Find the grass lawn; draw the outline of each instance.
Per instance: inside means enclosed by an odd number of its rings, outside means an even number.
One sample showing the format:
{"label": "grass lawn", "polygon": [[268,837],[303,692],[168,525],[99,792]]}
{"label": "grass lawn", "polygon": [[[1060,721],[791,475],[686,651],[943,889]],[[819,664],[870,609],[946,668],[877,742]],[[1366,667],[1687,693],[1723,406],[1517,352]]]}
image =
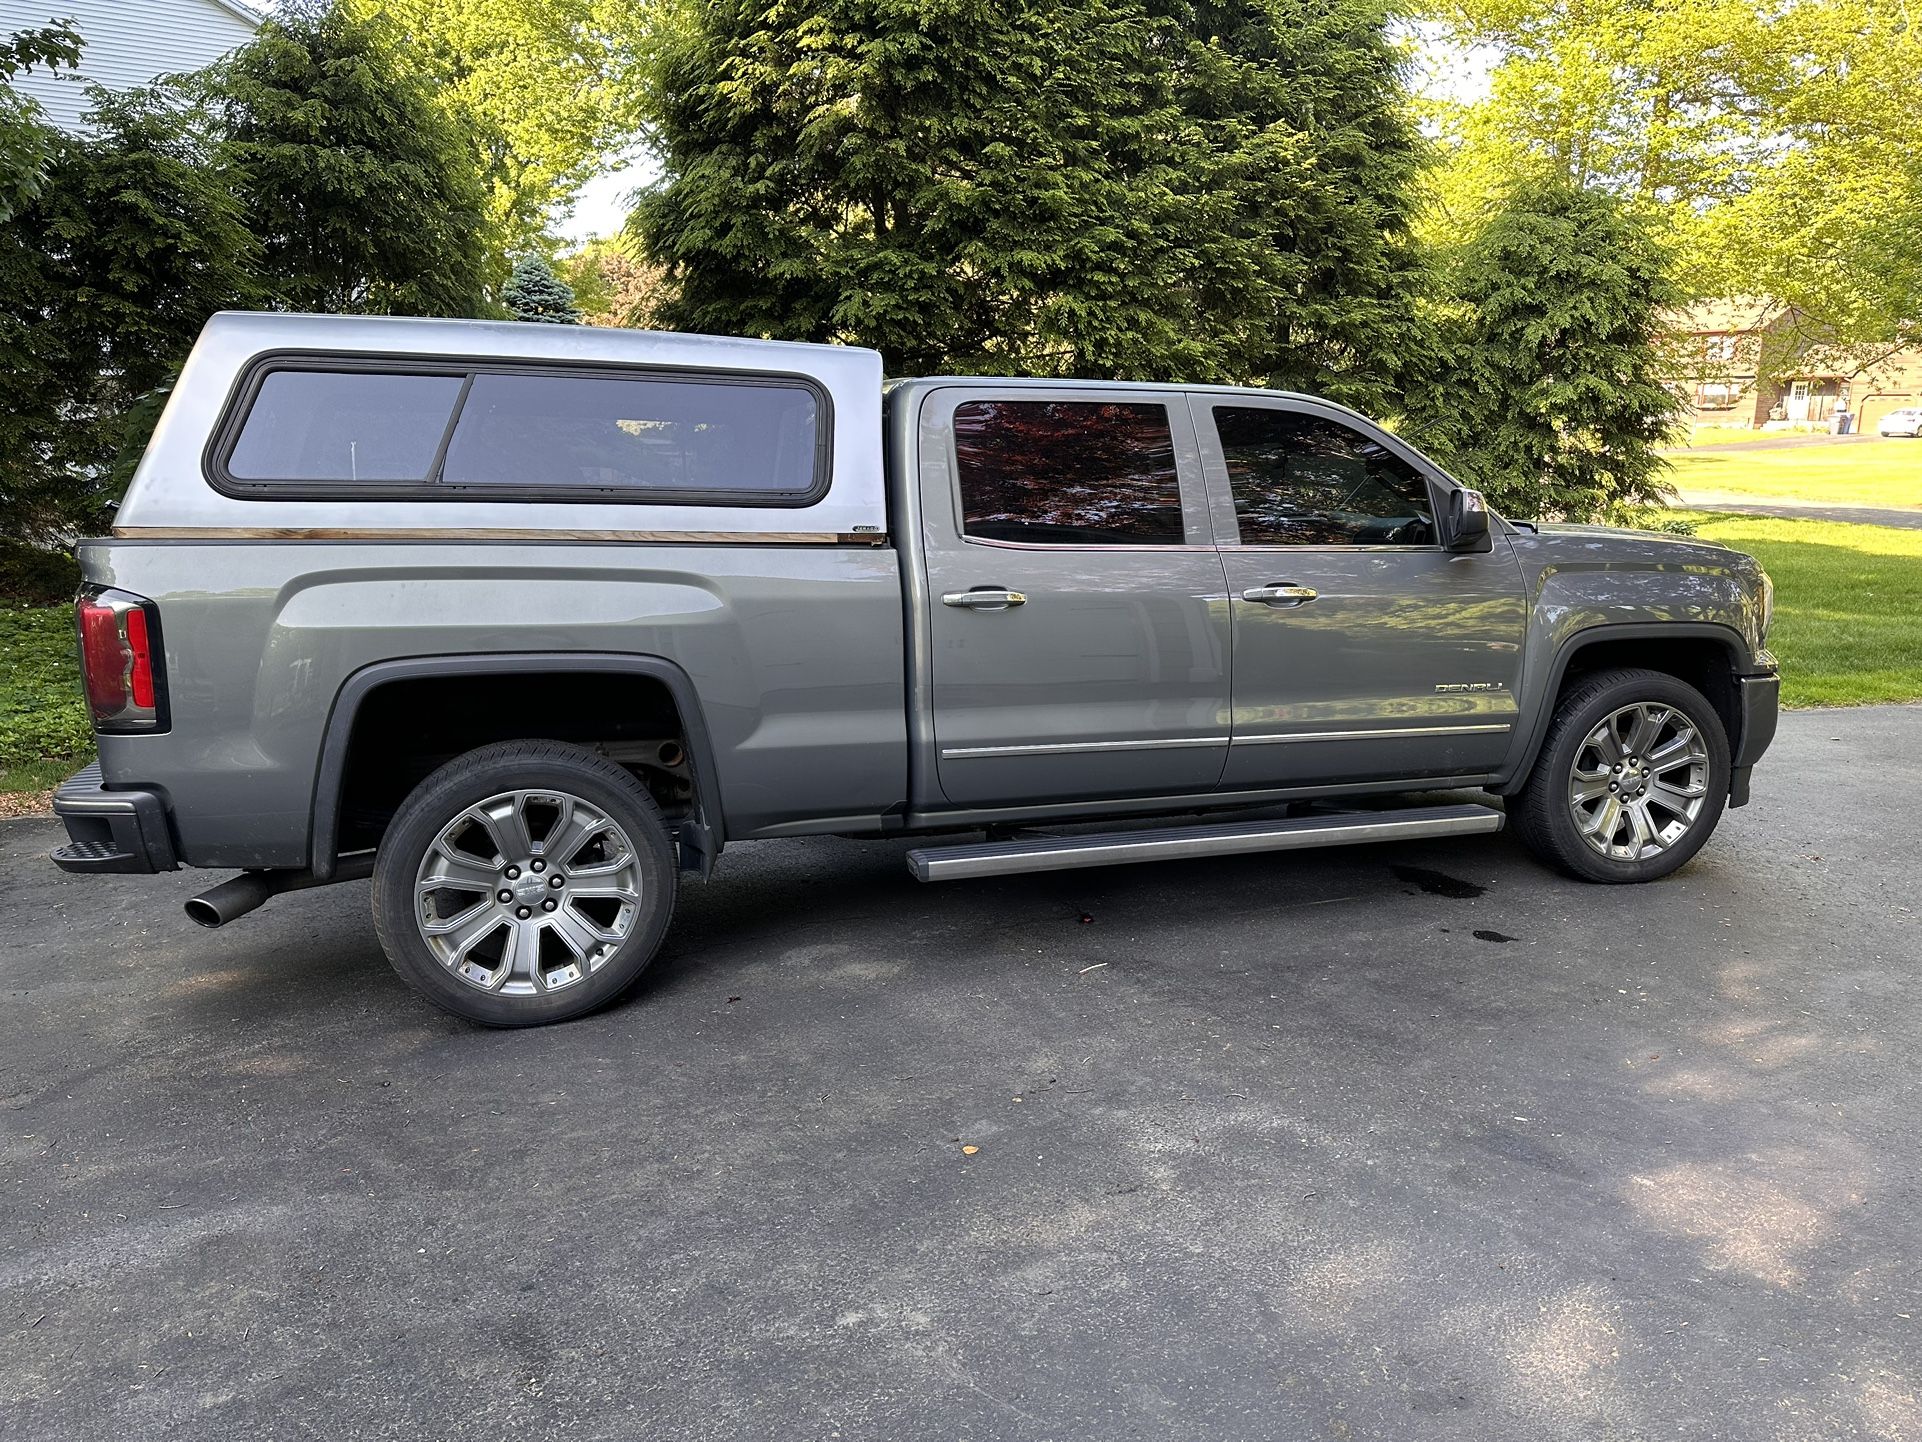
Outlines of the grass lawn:
{"label": "grass lawn", "polygon": [[1835,445],[1813,445],[1749,451],[1697,451],[1670,455],[1673,466],[1666,479],[1684,494],[1753,498],[1757,501],[1820,502],[1842,506],[1922,508],[1922,440],[1891,438]]}
{"label": "grass lawn", "polygon": [[1813,435],[1825,431],[1826,427],[1811,427],[1805,432],[1786,432],[1764,433],[1748,425],[1721,425],[1697,422],[1689,426],[1686,437],[1679,443],[1692,447],[1714,447],[1753,441],[1770,434]]}
{"label": "grass lawn", "polygon": [[1776,611],[1769,643],[1781,663],[1784,703],[1791,706],[1848,705],[1922,698],[1922,530],[1722,514],[1680,513],[1697,524],[1699,535],[1754,554],[1775,581]]}
{"label": "grass lawn", "polygon": [[0,792],[43,790],[53,786],[92,757],[92,732],[80,691],[71,606],[25,608],[7,604],[0,608]]}

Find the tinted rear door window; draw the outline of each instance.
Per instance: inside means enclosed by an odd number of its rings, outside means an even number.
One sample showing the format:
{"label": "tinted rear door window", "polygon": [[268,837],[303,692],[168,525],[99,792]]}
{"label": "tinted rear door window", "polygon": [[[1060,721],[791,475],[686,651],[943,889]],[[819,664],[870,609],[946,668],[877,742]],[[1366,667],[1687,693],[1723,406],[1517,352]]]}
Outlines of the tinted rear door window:
{"label": "tinted rear door window", "polygon": [[463,386],[463,376],[282,369],[265,375],[227,462],[228,473],[242,481],[381,483],[426,482]]}
{"label": "tinted rear door window", "polygon": [[442,478],[450,486],[802,494],[812,490],[817,470],[818,402],[812,390],[795,385],[485,373],[475,375],[447,452]]}
{"label": "tinted rear door window", "polygon": [[1185,539],[1179,482],[1167,407],[1157,403],[1007,400],[981,400],[959,404],[953,417],[964,534],[975,538],[1036,543],[1127,545],[1181,544]]}

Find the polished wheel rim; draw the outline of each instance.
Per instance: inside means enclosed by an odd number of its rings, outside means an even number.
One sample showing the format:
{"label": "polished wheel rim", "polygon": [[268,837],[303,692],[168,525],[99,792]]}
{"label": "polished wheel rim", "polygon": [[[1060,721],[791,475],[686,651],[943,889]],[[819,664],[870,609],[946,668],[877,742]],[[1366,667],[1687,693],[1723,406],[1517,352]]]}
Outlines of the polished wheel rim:
{"label": "polished wheel rim", "polygon": [[555,790],[521,790],[497,794],[463,810],[436,835],[418,868],[413,911],[420,934],[441,966],[477,990],[509,996],[538,996],[576,985],[598,970],[633,932],[639,917],[643,886],[638,853],[623,828],[604,811],[578,796]]}
{"label": "polished wheel rim", "polygon": [[1662,703],[1642,702],[1613,711],[1589,732],[1575,756],[1569,787],[1569,806],[1584,842],[1601,856],[1618,861],[1644,861],[1668,851],[1690,833],[1708,798],[1709,756],[1699,729],[1680,710]]}

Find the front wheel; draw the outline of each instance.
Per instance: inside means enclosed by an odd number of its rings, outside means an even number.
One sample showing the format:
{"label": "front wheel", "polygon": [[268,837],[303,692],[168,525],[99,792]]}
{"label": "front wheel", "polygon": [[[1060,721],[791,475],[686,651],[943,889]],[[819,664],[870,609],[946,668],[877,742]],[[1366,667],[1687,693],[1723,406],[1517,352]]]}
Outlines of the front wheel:
{"label": "front wheel", "polygon": [[430,775],[403,802],[381,842],[375,863],[372,902],[376,931],[393,967],[410,985],[447,1011],[491,1026],[524,1026],[569,1019],[606,1004],[631,985],[651,960],[671,918],[678,876],[664,818],[647,790],[620,766],[580,747],[548,741],[498,743],[458,757]]}
{"label": "front wheel", "polygon": [[1597,673],[1572,685],[1559,700],[1533,771],[1508,808],[1510,823],[1524,844],[1541,859],[1579,878],[1606,883],[1644,882],[1666,876],[1685,864],[1707,841],[1725,808],[1731,779],[1728,743],[1721,719],[1699,691],[1672,676],[1654,671],[1621,669]]}

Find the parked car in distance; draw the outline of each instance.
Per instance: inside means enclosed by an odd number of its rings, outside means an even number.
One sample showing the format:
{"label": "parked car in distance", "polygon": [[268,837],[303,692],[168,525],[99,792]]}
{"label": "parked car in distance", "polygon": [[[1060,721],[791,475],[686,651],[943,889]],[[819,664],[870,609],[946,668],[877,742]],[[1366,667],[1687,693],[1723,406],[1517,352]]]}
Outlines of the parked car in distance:
{"label": "parked car in distance", "polygon": [[[108,537],[83,543],[78,625],[100,759],[56,794],[70,839],[52,858],[71,872],[239,869],[187,905],[194,920],[220,926],[287,889],[371,875],[373,923],[396,970],[441,1007],[487,1024],[526,1025],[582,1014],[621,993],[656,953],[683,877],[705,878],[733,840],[826,834],[927,837],[907,858],[920,880],[1495,831],[1507,823],[1547,862],[1591,882],[1650,882],[1687,862],[1748,787],[1777,723],[1769,580],[1750,556],[1699,540],[1600,527],[1506,522],[1411,446],[1348,409],[1308,396],[1223,387],[970,377],[883,380],[880,355],[860,349],[574,327],[235,313],[214,318],[195,347]],[[1491,792],[1491,804],[1397,802],[1395,796],[1468,788]]]}
{"label": "parked car in distance", "polygon": [[1922,434],[1922,408],[1911,407],[1893,410],[1882,417],[1877,426],[1877,434],[1886,437],[1916,437]]}

